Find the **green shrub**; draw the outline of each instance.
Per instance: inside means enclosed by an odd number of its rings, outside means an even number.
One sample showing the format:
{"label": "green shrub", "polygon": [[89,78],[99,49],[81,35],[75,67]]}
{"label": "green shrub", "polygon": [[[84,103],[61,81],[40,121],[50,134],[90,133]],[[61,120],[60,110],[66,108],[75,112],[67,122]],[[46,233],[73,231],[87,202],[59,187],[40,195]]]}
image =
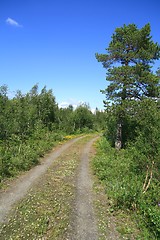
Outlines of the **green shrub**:
{"label": "green shrub", "polygon": [[[98,146],[98,151],[96,156],[93,162],[93,166],[95,173],[98,177],[103,183],[105,187],[107,196],[112,201],[112,207],[115,211],[119,209],[130,211],[130,213],[136,213],[139,224],[145,226],[151,238],[145,238],[148,239],[159,239],[160,235],[160,195],[159,191],[160,187],[160,184],[157,178],[158,174],[157,175],[158,170],[156,166],[152,170],[153,177],[152,178],[148,189],[144,192],[143,186],[145,181],[146,175],[146,156],[135,148],[133,147],[125,150],[117,151],[111,147],[103,137],[99,142]],[[150,179],[150,172],[149,177]]]}
{"label": "green shrub", "polygon": [[1,142],[0,150],[0,181],[7,177],[11,177],[16,175],[21,171],[28,170],[33,166],[38,164],[39,162],[39,158],[41,157],[55,145],[55,143],[63,140],[63,134],[51,132],[46,129],[39,129],[39,128],[35,130],[35,131],[28,139],[24,140],[25,139],[21,139],[16,135],[12,135],[9,141],[3,142]]}

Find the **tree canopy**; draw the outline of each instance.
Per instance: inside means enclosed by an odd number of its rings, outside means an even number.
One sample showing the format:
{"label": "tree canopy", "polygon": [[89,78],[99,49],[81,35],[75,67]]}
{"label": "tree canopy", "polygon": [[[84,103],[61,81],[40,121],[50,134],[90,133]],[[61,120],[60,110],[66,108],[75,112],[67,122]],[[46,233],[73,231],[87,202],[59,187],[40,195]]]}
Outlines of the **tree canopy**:
{"label": "tree canopy", "polygon": [[138,99],[142,99],[144,97],[156,97],[158,94],[158,77],[153,73],[152,69],[152,65],[154,61],[159,59],[160,55],[160,46],[152,40],[150,24],[147,24],[139,30],[135,24],[129,24],[119,28],[115,28],[115,32],[112,36],[112,39],[108,47],[105,54],[96,54],[96,57],[99,62],[102,62],[103,66],[107,69],[107,74],[106,78],[110,83],[108,87],[102,92],[106,94],[106,98],[109,100],[121,102],[124,100]]}
{"label": "tree canopy", "polygon": [[117,129],[115,134],[116,142],[118,140],[120,149],[124,142],[126,138],[125,134],[128,127],[127,119],[130,113],[131,115],[135,111],[134,106],[134,102],[141,101],[146,98],[156,99],[159,95],[159,70],[156,75],[152,69],[154,62],[159,59],[160,55],[160,45],[152,40],[150,23],[146,25],[140,29],[134,24],[130,24],[128,25],[124,25],[120,28],[116,28],[105,54],[96,54],[96,57],[99,62],[102,62],[103,66],[107,70],[106,79],[109,83],[106,89],[101,91],[106,95],[106,99],[105,104],[107,105],[108,101],[114,105],[114,110],[116,118]]}

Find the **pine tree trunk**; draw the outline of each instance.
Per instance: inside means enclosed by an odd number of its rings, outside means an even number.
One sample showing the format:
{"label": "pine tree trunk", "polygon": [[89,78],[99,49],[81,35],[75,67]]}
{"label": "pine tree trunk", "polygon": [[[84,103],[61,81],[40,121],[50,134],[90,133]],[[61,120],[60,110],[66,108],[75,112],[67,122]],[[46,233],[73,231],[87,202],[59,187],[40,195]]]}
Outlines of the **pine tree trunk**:
{"label": "pine tree trunk", "polygon": [[118,151],[119,150],[122,148],[122,123],[118,123],[117,126],[117,130],[115,143],[115,147]]}

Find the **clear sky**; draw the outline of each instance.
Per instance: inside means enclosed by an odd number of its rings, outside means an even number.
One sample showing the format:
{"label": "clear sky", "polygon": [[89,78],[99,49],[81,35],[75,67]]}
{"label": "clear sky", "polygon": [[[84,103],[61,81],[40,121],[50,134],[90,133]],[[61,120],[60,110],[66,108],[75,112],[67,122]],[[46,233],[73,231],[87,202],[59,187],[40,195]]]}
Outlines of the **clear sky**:
{"label": "clear sky", "polygon": [[24,93],[28,92],[36,83],[39,83],[39,89],[41,89],[46,85],[48,89],[52,89],[58,103],[64,105],[67,103],[76,104],[82,101],[90,104],[91,109],[96,107],[103,109],[103,99],[106,97],[100,93],[100,89],[105,89],[107,85],[105,78],[106,72],[101,65],[95,58],[95,52],[104,53],[111,39],[111,37],[116,27],[120,27],[124,24],[134,23],[140,28],[149,22],[151,25],[153,40],[160,43],[160,0],[113,0],[35,0],[0,0],[0,85],[6,84],[9,88],[11,97],[18,88]]}

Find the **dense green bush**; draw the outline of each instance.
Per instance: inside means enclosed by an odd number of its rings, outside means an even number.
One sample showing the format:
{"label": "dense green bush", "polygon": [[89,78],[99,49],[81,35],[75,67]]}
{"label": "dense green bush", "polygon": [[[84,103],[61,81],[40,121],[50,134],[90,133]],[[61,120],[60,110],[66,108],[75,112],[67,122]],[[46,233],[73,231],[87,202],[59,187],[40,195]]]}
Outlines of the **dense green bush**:
{"label": "dense green bush", "polygon": [[[155,167],[153,171],[153,176],[150,183],[149,187],[145,193],[143,188],[146,176],[146,169],[143,172],[141,168],[138,172],[137,162],[135,160],[135,155],[138,161],[141,157],[140,152],[135,148],[118,151],[111,147],[106,138],[102,138],[98,146],[98,151],[97,155],[94,160],[93,165],[95,173],[98,177],[103,183],[105,187],[107,195],[115,211],[119,209],[125,211],[129,211],[137,217],[137,221],[139,221],[139,224],[148,229],[149,234],[147,239],[159,239],[160,235],[160,201],[160,192],[159,194],[160,184],[158,178],[160,171]],[[142,156],[141,162],[145,161],[145,158]],[[150,172],[148,177],[150,177]]]}
{"label": "dense green bush", "polygon": [[34,135],[30,138],[24,141],[20,140],[17,135],[13,135],[9,141],[2,145],[0,153],[1,165],[0,167],[1,171],[1,178],[8,177],[16,175],[19,171],[25,170],[29,170],[32,166],[37,164],[39,162],[39,158],[43,156],[45,152],[51,149],[54,145],[56,141],[56,138],[53,133],[42,130],[46,132],[41,132],[41,136],[40,133],[37,138]]}

